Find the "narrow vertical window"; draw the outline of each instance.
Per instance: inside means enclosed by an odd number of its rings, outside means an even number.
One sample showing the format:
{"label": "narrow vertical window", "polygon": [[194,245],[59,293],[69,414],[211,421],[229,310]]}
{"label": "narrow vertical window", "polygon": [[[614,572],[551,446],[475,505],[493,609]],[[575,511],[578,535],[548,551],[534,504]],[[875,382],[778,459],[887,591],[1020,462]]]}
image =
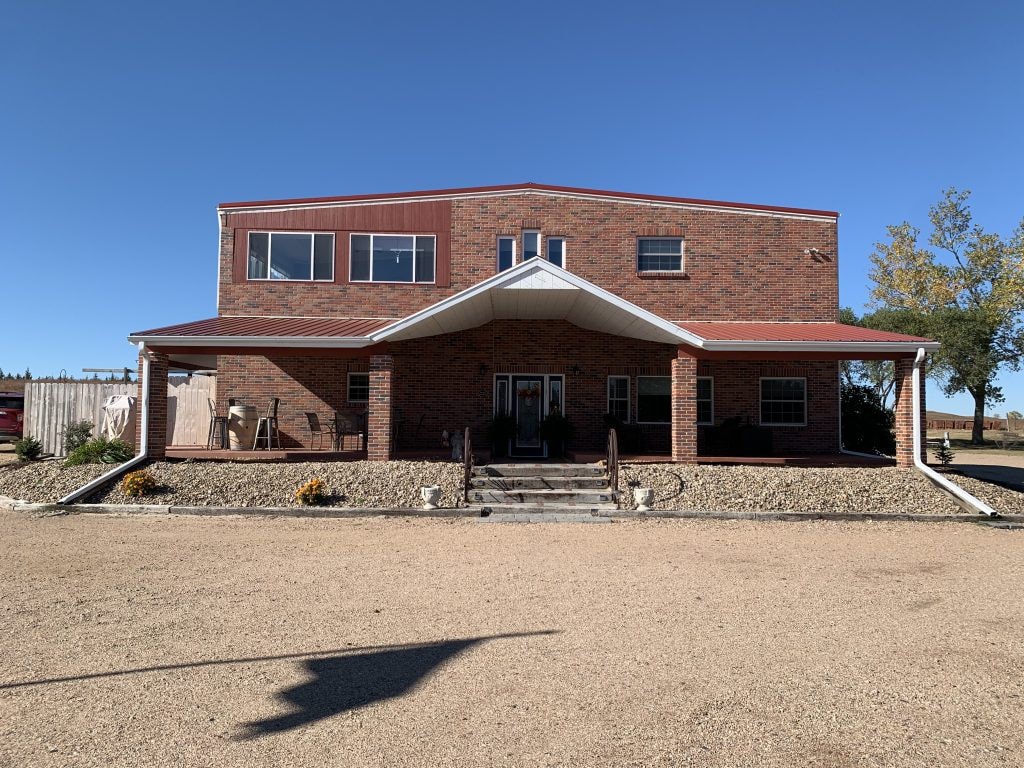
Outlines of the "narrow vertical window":
{"label": "narrow vertical window", "polygon": [[523,238],[523,260],[536,257],[540,255],[540,232],[533,230],[524,230],[522,234]]}
{"label": "narrow vertical window", "polygon": [[608,386],[607,397],[609,414],[623,424],[629,423],[630,415],[629,386],[629,377],[623,376],[610,376],[608,380]]}
{"label": "narrow vertical window", "polygon": [[497,251],[497,272],[504,271],[512,267],[515,261],[515,237],[511,236],[503,236],[498,238]]}
{"label": "narrow vertical window", "polygon": [[561,237],[547,237],[547,259],[553,264],[559,267],[565,268],[564,258],[565,246],[565,240]]}
{"label": "narrow vertical window", "polygon": [[696,382],[696,399],[697,421],[697,425],[714,425],[713,391],[713,377],[697,377]]}

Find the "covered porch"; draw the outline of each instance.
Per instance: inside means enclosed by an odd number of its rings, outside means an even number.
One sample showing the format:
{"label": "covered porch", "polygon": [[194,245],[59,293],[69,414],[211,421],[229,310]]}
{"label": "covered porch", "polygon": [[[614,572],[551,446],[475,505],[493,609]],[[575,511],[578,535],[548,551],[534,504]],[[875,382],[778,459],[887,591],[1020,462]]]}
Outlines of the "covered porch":
{"label": "covered porch", "polygon": [[[912,463],[911,380],[916,352],[936,346],[926,340],[829,323],[715,323],[666,320],[545,261],[529,260],[406,318],[218,318],[133,334],[129,339],[140,345],[140,365],[149,371],[139,385],[152,393],[142,416],[150,456],[242,459],[241,452],[188,451],[164,445],[160,392],[170,368],[218,370],[217,413],[226,413],[228,398],[245,401],[262,411],[273,398],[280,398],[280,453],[260,451],[262,460],[440,458],[451,455],[442,438],[470,428],[476,455],[504,447],[515,458],[543,460],[553,451],[541,431],[553,413],[572,421],[568,452],[575,460],[600,455],[611,424],[640,436],[636,447],[622,445],[622,459],[703,463],[774,463],[866,461],[843,453],[840,439],[839,360],[892,359],[897,362],[897,464]],[[310,451],[306,412],[361,418],[364,433],[330,451]],[[728,436],[742,433],[758,442],[759,450],[724,449]],[[509,443],[491,438],[496,423],[501,416],[514,419]],[[765,419],[766,405],[781,416]],[[790,382],[784,386],[765,385],[766,381]]]}

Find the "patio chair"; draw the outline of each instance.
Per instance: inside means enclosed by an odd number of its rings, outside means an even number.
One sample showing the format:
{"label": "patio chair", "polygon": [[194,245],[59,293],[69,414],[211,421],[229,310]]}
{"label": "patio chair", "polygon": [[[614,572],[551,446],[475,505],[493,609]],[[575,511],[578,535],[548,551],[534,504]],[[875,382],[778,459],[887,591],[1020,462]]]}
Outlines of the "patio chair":
{"label": "patio chair", "polygon": [[253,450],[257,449],[260,441],[265,440],[266,451],[271,449],[275,440],[277,449],[281,449],[278,421],[278,412],[279,398],[272,398],[268,407],[267,416],[259,418],[255,435]]}
{"label": "patio chair", "polygon": [[366,444],[366,437],[365,430],[362,425],[362,418],[339,412],[335,412],[334,423],[334,440],[335,450],[341,450],[344,436],[355,436],[360,439],[361,449],[365,450]]}
{"label": "patio chair", "polygon": [[208,433],[207,449],[212,449],[216,440],[222,450],[228,448],[228,417],[216,414],[216,403],[212,398],[208,398],[208,404],[210,412],[210,423]]}
{"label": "patio chair", "polygon": [[[324,446],[324,436],[328,435],[331,448],[335,447],[335,431],[332,424],[328,424],[326,427],[321,423],[317,414],[313,412],[305,412],[311,435],[310,450],[323,450]],[[319,448],[314,447],[317,439],[319,439]]]}

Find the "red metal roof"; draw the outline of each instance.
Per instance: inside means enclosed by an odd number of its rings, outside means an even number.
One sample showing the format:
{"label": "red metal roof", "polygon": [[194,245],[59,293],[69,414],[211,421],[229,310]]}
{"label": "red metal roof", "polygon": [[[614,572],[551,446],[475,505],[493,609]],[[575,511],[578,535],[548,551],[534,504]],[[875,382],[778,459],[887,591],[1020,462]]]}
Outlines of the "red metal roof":
{"label": "red metal roof", "polygon": [[163,336],[214,337],[363,337],[392,323],[395,319],[381,318],[302,318],[270,317],[239,317],[223,316],[131,333],[132,337]]}
{"label": "red metal roof", "polygon": [[838,217],[837,211],[810,209],[658,195],[644,194],[562,186],[527,182],[517,184],[426,190],[419,191],[326,197],[265,200],[221,203],[218,208],[228,210],[255,207],[328,204],[335,203],[371,202],[404,198],[471,195],[477,194],[522,191],[541,191],[686,204],[832,217]]}
{"label": "red metal roof", "polygon": [[679,321],[676,325],[707,340],[722,341],[752,341],[839,342],[925,342],[930,340],[919,337],[871,329],[839,323],[761,322],[727,322]]}

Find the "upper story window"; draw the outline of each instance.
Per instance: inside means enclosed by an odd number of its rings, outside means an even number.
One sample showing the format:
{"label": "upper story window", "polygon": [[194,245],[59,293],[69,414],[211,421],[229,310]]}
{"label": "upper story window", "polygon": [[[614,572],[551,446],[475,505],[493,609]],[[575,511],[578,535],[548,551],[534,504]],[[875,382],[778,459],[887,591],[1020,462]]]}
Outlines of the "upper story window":
{"label": "upper story window", "polygon": [[515,262],[516,238],[513,236],[499,236],[497,242],[497,272],[504,271],[512,267]]}
{"label": "upper story window", "polygon": [[334,281],[334,235],[329,233],[266,232],[249,232],[248,237],[248,280]]}
{"label": "upper story window", "polygon": [[435,235],[352,234],[351,238],[350,259],[350,282],[419,283],[435,283]]}
{"label": "upper story window", "polygon": [[523,257],[524,261],[530,258],[536,257],[540,255],[540,245],[541,235],[539,231],[533,230],[524,230],[522,234],[523,240]]}
{"label": "upper story window", "polygon": [[678,237],[643,237],[638,239],[637,258],[637,269],[641,272],[683,272],[683,239]]}
{"label": "upper story window", "polygon": [[565,239],[562,237],[548,237],[546,242],[547,246],[547,259],[553,264],[559,267],[565,268]]}

